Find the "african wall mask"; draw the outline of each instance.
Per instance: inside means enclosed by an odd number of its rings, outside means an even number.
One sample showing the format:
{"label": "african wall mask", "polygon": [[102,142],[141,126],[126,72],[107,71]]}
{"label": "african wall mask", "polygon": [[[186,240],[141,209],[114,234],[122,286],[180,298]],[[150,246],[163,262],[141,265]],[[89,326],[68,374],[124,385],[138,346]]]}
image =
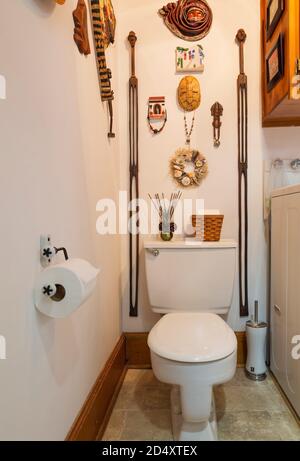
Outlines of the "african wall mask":
{"label": "african wall mask", "polygon": [[199,81],[195,77],[191,76],[187,76],[182,79],[179,85],[178,90],[178,101],[180,106],[184,111],[189,112],[194,111],[200,106],[201,100],[201,94]]}
{"label": "african wall mask", "polygon": [[87,55],[91,53],[89,42],[87,24],[87,8],[84,0],[79,0],[76,8],[73,12],[73,18],[75,27],[74,30],[74,40],[81,54]]}
{"label": "african wall mask", "polygon": [[178,0],[177,3],[169,3],[159,10],[159,14],[163,17],[164,21],[167,26],[174,34],[182,39],[189,41],[195,41],[200,40],[206,36],[211,28],[213,16],[209,6],[205,0]]}
{"label": "african wall mask", "polygon": [[103,33],[104,45],[106,49],[110,43],[114,43],[115,35],[116,24],[116,20],[113,6],[111,0],[99,0],[100,10],[101,23],[103,26]]}

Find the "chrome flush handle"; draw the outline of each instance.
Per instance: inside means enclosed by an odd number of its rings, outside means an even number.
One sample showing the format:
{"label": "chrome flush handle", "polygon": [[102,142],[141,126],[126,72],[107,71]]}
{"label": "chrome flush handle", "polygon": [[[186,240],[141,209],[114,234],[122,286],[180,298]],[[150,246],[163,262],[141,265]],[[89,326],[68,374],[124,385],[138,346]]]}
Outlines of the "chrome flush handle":
{"label": "chrome flush handle", "polygon": [[281,313],[281,310],[279,306],[275,304],[274,307],[275,310],[279,313]]}
{"label": "chrome flush handle", "polygon": [[149,249],[149,251],[154,257],[158,257],[160,253],[159,249]]}

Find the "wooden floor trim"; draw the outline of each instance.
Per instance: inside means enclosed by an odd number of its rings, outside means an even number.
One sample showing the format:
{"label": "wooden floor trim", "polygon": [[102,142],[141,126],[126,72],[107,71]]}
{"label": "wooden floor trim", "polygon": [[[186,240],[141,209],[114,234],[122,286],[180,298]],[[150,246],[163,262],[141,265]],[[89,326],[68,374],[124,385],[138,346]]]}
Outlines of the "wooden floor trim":
{"label": "wooden floor trim", "polygon": [[122,335],[113,351],[104,368],[97,379],[74,423],[66,439],[68,441],[87,441],[100,440],[104,432],[119,391],[121,387],[127,370],[126,363],[126,340],[125,335]]}
{"label": "wooden floor trim", "polygon": [[[151,368],[150,350],[147,344],[148,333],[125,333],[126,341],[126,356],[127,364],[128,368],[135,369],[135,368],[142,369],[147,369]],[[244,367],[246,363],[247,353],[246,332],[236,332],[236,334],[238,345],[238,357],[237,361],[238,367]]]}

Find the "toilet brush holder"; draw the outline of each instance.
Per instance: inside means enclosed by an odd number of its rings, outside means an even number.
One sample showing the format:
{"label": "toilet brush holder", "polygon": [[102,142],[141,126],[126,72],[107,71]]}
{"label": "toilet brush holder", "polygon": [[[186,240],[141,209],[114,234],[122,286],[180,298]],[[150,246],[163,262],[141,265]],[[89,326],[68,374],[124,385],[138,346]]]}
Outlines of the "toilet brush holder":
{"label": "toilet brush holder", "polygon": [[246,325],[247,347],[247,351],[246,374],[249,379],[256,381],[262,381],[266,379],[267,375],[266,358],[265,360],[266,352],[266,346],[267,330],[268,326],[267,323],[258,321],[258,302],[255,305],[255,316],[254,320],[248,321]]}

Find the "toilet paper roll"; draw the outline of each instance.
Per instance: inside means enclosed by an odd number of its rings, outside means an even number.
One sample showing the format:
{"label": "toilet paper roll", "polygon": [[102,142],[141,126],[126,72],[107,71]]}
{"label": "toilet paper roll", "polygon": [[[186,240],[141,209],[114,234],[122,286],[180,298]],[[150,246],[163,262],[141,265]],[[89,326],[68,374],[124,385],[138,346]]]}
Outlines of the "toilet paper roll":
{"label": "toilet paper roll", "polygon": [[78,308],[86,301],[93,291],[95,287],[99,270],[92,266],[89,262],[79,259],[71,259],[63,263],[50,266],[41,272],[37,280],[34,291],[35,305],[40,312],[52,318],[64,318],[68,316]]}

